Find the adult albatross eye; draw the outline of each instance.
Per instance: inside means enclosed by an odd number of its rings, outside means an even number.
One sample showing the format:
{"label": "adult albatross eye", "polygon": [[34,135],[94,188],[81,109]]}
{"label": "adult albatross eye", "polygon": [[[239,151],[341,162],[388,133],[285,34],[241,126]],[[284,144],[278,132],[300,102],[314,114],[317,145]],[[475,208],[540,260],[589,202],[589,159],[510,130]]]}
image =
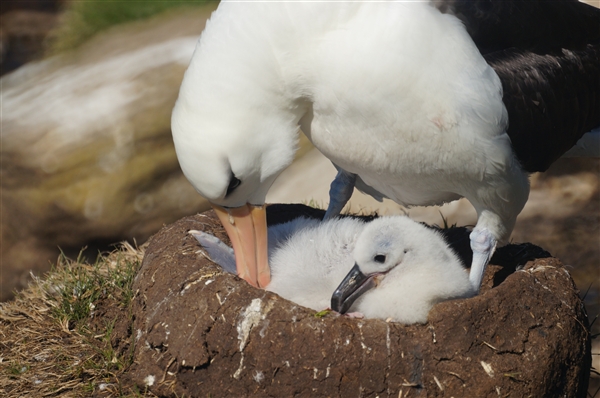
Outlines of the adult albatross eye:
{"label": "adult albatross eye", "polygon": [[374,261],[380,263],[384,263],[386,259],[386,256],[384,255],[379,254],[374,257]]}
{"label": "adult albatross eye", "polygon": [[229,196],[241,183],[241,182],[231,171],[231,175],[228,187],[226,192],[225,197]]}

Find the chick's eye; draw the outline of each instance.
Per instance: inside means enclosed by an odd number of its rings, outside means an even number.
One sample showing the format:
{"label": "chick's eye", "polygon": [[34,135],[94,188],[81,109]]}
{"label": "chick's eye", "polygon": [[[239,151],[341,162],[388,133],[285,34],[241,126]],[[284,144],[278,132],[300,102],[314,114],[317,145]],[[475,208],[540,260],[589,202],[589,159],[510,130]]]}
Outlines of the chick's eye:
{"label": "chick's eye", "polygon": [[384,263],[386,259],[386,256],[384,255],[379,254],[374,257],[374,261],[380,263]]}
{"label": "chick's eye", "polygon": [[227,188],[227,189],[225,197],[229,196],[241,183],[241,182],[232,172],[231,175],[228,187]]}

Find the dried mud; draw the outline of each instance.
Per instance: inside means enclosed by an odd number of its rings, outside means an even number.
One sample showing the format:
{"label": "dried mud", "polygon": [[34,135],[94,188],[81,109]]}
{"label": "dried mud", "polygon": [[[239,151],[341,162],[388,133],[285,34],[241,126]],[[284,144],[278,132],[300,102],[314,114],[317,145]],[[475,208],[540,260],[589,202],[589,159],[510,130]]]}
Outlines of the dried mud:
{"label": "dried mud", "polygon": [[[587,316],[570,275],[559,260],[534,245],[510,245],[499,250],[488,268],[480,295],[471,299],[451,301],[436,305],[430,313],[428,324],[408,326],[376,320],[358,320],[332,314],[320,318],[312,311],[281,298],[275,294],[254,288],[235,276],[224,272],[207,258],[187,231],[191,229],[206,230],[227,241],[226,235],[212,211],[185,218],[164,228],[151,238],[142,266],[134,284],[133,328],[128,331],[135,337],[134,363],[127,373],[128,382],[161,396],[261,396],[270,397],[293,396],[429,396],[468,396],[487,397],[510,396],[585,396],[591,358]],[[319,217],[323,212],[298,205],[277,205],[268,207],[270,225],[302,214]],[[448,238],[465,259],[469,258],[467,230],[458,228],[451,230]]]}

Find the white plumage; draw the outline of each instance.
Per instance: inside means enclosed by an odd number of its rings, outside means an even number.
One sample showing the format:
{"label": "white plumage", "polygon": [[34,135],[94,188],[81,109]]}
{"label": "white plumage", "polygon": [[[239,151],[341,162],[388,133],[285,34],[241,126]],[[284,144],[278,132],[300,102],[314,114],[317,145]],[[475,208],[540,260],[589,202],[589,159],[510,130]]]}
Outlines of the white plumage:
{"label": "white plumage", "polygon": [[[314,145],[341,171],[332,186],[327,217],[338,214],[356,187],[378,198],[386,197],[406,206],[439,205],[465,196],[473,205],[479,218],[470,238],[473,257],[469,280],[479,290],[485,268],[498,245],[506,244],[529,194],[528,171],[544,170],[589,130],[598,127],[596,63],[592,61],[597,53],[597,11],[574,0],[546,2],[517,1],[502,2],[434,0],[421,2],[376,1],[286,2],[222,2],[203,33],[184,78],[172,120],[173,137],[181,169],[195,188],[212,203],[235,247],[238,273],[252,285],[265,287],[269,282],[266,248],[265,196],[275,178],[293,160],[300,127]],[[551,131],[562,118],[547,118],[563,106],[576,113],[565,131]],[[580,143],[584,154],[597,153],[596,139]],[[553,13],[537,13],[537,7],[551,7]],[[537,25],[546,29],[539,39]]]}
{"label": "white plumage", "polygon": [[[473,286],[479,287],[483,270],[497,242],[506,242],[528,195],[528,181],[512,152],[509,138],[506,133],[507,117],[499,78],[485,61],[457,18],[443,14],[426,3],[378,2],[305,3],[301,2],[257,3],[222,3],[207,25],[185,76],[172,120],[173,136],[181,168],[195,188],[213,204],[230,209],[251,204],[261,206],[274,179],[293,159],[299,126],[321,152],[346,172],[360,176],[358,187],[408,206],[440,204],[466,196],[475,207],[479,216],[475,237],[479,239],[484,254],[474,256]],[[246,275],[243,264],[237,264],[240,274]],[[243,256],[245,262],[256,254],[250,253]],[[234,179],[242,182],[231,189]]]}
{"label": "white plumage", "polygon": [[[173,116],[174,139],[181,168],[194,186],[209,200],[227,207],[261,203],[274,177],[293,160],[299,124],[317,148],[335,164],[348,172],[358,174],[365,183],[396,202],[408,205],[438,204],[465,196],[475,200],[475,190],[488,190],[490,196],[514,179],[524,186],[519,200],[503,203],[506,207],[522,206],[527,196],[527,177],[522,178],[506,132],[507,118],[500,81],[478,51],[458,19],[440,13],[426,3],[312,3],[282,2],[278,3],[225,3],[215,12],[200,41],[185,77]],[[236,190],[225,197],[231,171],[242,182]],[[471,186],[464,181],[491,179],[484,188]]]}
{"label": "white plumage", "polygon": [[[272,291],[289,300],[318,311],[329,307],[335,290],[356,264],[360,270],[376,286],[364,292],[347,310],[363,313],[366,318],[392,319],[402,323],[426,322],[428,312],[435,303],[448,299],[472,296],[475,292],[468,280],[468,274],[453,251],[447,246],[440,234],[404,216],[379,218],[369,223],[356,219],[348,218],[323,221],[301,218],[269,228],[269,257],[272,279],[266,290]],[[196,231],[190,231],[207,250],[212,258],[231,272],[235,272],[235,262],[232,250],[210,235]]]}

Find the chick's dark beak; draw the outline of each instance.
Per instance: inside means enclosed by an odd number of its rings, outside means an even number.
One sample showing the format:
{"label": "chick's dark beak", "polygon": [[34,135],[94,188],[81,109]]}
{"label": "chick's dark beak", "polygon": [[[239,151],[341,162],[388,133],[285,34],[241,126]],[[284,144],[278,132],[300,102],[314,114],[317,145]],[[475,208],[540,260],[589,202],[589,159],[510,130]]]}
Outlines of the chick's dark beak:
{"label": "chick's dark beak", "polygon": [[342,314],[347,312],[355,301],[363,294],[377,285],[373,275],[369,276],[362,273],[357,263],[354,266],[340,284],[334,292],[331,299],[331,309]]}

